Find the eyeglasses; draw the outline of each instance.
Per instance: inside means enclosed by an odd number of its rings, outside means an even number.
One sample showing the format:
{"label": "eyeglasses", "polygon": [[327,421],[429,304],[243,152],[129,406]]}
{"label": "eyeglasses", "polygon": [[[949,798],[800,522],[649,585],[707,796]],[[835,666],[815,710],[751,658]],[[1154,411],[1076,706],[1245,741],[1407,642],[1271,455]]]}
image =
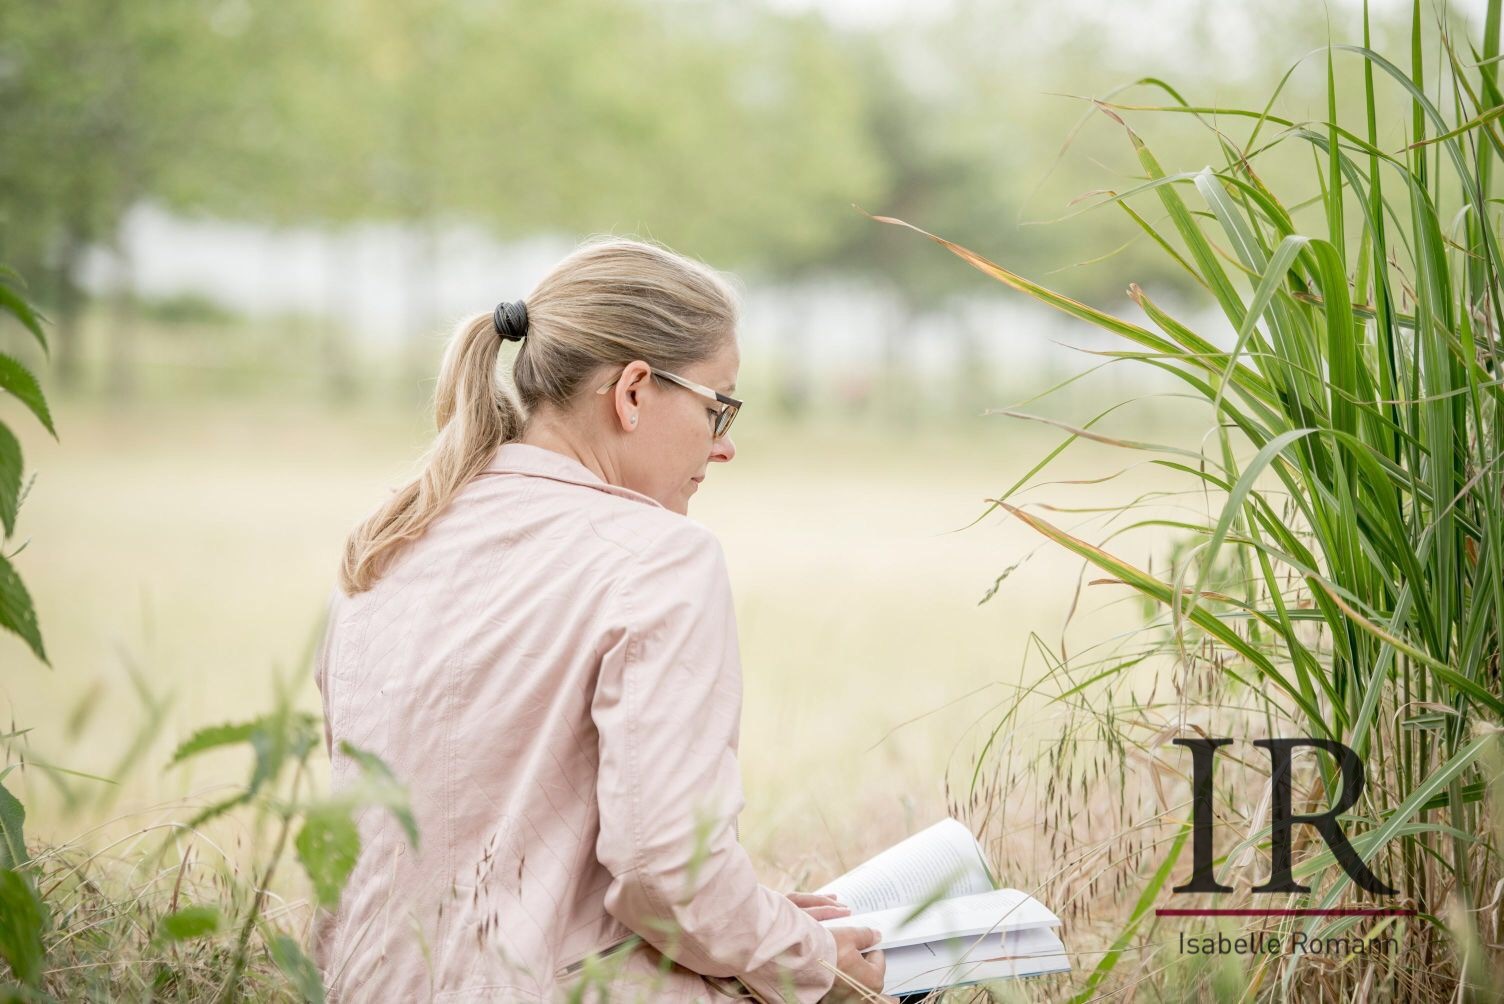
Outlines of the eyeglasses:
{"label": "eyeglasses", "polygon": [[[665,371],[652,370],[651,375],[678,385],[720,406],[721,407],[708,409],[712,412],[712,439],[720,439],[727,434],[743,402],[713,389]],[[620,373],[616,378],[599,388],[595,393],[603,394],[618,382],[621,377]]]}

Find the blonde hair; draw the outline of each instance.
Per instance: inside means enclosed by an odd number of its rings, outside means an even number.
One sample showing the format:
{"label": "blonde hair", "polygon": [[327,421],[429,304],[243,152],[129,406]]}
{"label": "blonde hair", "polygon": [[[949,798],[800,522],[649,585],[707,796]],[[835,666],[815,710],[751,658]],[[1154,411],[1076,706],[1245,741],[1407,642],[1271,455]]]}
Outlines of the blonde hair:
{"label": "blonde hair", "polygon": [[355,528],[347,540],[339,580],[347,596],[372,588],[402,544],[418,538],[460,489],[487,465],[498,446],[521,436],[528,414],[545,401],[567,410],[588,379],[601,368],[641,359],[658,369],[676,370],[712,357],[735,332],[737,301],[731,286],[708,266],[651,243],[619,238],[589,241],[558,263],[525,298],[529,327],[511,369],[519,401],[495,378],[500,342],[491,310],[460,323],[445,349],[435,395],[436,437],[425,457],[422,472]]}

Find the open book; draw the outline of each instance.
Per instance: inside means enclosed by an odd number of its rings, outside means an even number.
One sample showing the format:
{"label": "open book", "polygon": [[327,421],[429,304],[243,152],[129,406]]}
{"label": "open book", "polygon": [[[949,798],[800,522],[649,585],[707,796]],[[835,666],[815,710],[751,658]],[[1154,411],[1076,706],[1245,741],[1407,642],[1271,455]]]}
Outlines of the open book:
{"label": "open book", "polygon": [[1070,970],[1070,964],[1056,930],[1061,920],[1036,899],[1018,890],[996,889],[979,844],[963,823],[947,818],[884,851],[816,891],[837,896],[852,912],[851,916],[822,921],[826,927],[869,927],[883,933],[878,946],[886,955],[885,994],[905,994],[964,984]]}

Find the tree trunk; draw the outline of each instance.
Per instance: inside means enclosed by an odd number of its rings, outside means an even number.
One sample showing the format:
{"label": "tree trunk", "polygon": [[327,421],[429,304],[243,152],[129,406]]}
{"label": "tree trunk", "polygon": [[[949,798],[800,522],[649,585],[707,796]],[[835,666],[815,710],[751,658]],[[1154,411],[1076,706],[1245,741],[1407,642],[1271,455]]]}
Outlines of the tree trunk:
{"label": "tree trunk", "polygon": [[134,263],[129,251],[121,250],[121,271],[118,288],[113,296],[109,322],[106,326],[108,342],[106,389],[110,398],[117,403],[124,403],[134,400],[138,391],[138,328],[134,307]]}
{"label": "tree trunk", "polygon": [[54,275],[55,322],[48,333],[51,359],[50,369],[60,390],[71,391],[79,387],[82,377],[80,317],[83,297],[71,277],[71,265],[65,264]]}
{"label": "tree trunk", "polygon": [[349,315],[344,306],[347,301],[344,290],[353,283],[343,282],[349,270],[340,267],[340,244],[331,232],[325,235],[325,320],[321,348],[324,389],[328,399],[336,403],[345,403],[354,398],[356,390]]}
{"label": "tree trunk", "polygon": [[71,233],[64,242],[62,259],[49,277],[56,314],[55,323],[49,333],[50,367],[60,390],[69,391],[77,389],[83,380],[82,337],[81,318],[84,306],[84,297],[74,278],[86,243]]}
{"label": "tree trunk", "polygon": [[810,386],[808,350],[809,332],[803,322],[809,312],[796,295],[779,298],[789,305],[780,321],[780,330],[775,339],[775,351],[777,370],[775,397],[779,410],[785,417],[796,420],[803,418],[807,412],[810,401]]}
{"label": "tree trunk", "polygon": [[432,392],[437,363],[431,348],[433,333],[430,329],[436,315],[435,276],[438,239],[436,225],[431,215],[424,213],[409,222],[407,235],[408,263],[405,273],[405,316],[407,329],[404,334],[401,367],[404,388],[417,400],[425,400]]}
{"label": "tree trunk", "polygon": [[991,394],[991,374],[986,356],[981,349],[981,338],[976,324],[957,312],[953,317],[957,349],[957,367],[955,383],[955,411],[965,418],[977,418],[992,403],[988,400]]}
{"label": "tree trunk", "polygon": [[881,410],[895,423],[910,424],[918,417],[915,396],[919,383],[910,369],[910,364],[914,356],[910,342],[913,337],[917,314],[909,303],[900,301],[883,332],[882,367],[883,406]]}

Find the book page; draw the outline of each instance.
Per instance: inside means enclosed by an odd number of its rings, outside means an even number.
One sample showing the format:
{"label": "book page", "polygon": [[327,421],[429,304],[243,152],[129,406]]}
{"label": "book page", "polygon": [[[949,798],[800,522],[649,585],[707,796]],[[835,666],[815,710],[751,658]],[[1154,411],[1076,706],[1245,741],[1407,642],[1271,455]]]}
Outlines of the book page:
{"label": "book page", "polygon": [[1039,901],[1020,890],[998,890],[941,900],[928,905],[915,917],[915,907],[907,906],[821,921],[825,927],[867,927],[881,931],[882,939],[875,947],[883,950],[965,937],[969,938],[1006,932],[1058,926],[1060,919]]}
{"label": "book page", "polygon": [[990,936],[984,939],[969,939],[946,943],[918,945],[885,951],[886,965],[883,993],[891,995],[913,993],[983,981],[1013,978],[1068,971],[1071,967],[1063,945],[1056,934],[1047,927]]}
{"label": "book page", "polygon": [[984,864],[982,850],[970,830],[953,818],[947,818],[887,849],[816,891],[836,896],[856,914],[917,905],[939,895],[943,898],[992,891],[993,884]]}

